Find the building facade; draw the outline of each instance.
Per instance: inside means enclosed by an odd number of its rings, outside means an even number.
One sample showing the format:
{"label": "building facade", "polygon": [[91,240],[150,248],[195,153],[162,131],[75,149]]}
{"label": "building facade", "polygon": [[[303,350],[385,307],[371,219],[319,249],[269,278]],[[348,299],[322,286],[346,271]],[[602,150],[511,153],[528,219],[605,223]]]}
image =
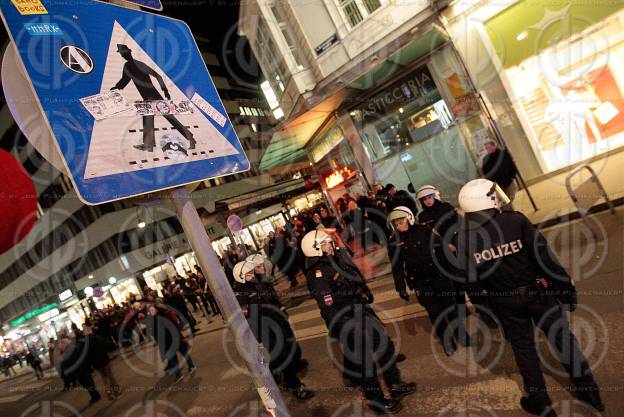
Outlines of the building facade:
{"label": "building facade", "polygon": [[527,0],[488,1],[462,0],[447,2],[405,2],[320,0],[305,2],[255,0],[242,7],[239,22],[260,62],[264,75],[277,92],[285,117],[263,156],[261,167],[269,169],[306,162],[314,165],[330,197],[365,189],[375,182],[392,183],[402,188],[433,183],[453,202],[462,184],[480,175],[484,142],[493,140],[510,149],[523,179],[529,183],[621,150],[623,108],[621,71],[615,70],[621,51],[624,5],[619,1],[595,7],[582,0],[538,5]]}

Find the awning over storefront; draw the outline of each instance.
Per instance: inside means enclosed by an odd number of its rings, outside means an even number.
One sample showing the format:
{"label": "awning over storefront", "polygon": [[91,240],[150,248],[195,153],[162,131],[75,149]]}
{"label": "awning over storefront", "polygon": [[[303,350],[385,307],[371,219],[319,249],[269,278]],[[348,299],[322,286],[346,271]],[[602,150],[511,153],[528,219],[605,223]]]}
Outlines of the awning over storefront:
{"label": "awning over storefront", "polygon": [[245,194],[225,201],[229,210],[236,210],[262,202],[293,191],[298,190],[304,187],[304,179],[298,179],[276,185],[260,189],[254,192]]}
{"label": "awning over storefront", "polygon": [[303,166],[309,163],[308,157],[305,151],[305,146],[313,136],[326,121],[333,114],[350,98],[360,95],[362,91],[382,84],[407,66],[448,41],[447,35],[434,24],[431,29],[410,42],[405,46],[387,57],[376,65],[363,75],[358,74],[356,78],[309,110],[289,121],[277,129],[270,142],[261,160],[260,170],[272,170],[285,166],[296,169],[294,165],[299,164]]}
{"label": "awning over storefront", "polygon": [[259,167],[262,171],[271,169],[282,166],[308,162],[308,158],[304,149],[305,144],[320,127],[324,122],[342,103],[347,94],[347,90],[342,90],[317,105],[305,113],[293,119],[287,124],[281,127],[273,136],[263,156]]}

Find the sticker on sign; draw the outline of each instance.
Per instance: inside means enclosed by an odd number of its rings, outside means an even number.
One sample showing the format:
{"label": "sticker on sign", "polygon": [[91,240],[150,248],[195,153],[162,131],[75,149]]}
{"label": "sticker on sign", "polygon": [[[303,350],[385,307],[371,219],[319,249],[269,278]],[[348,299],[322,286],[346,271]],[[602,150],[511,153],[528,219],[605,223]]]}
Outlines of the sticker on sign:
{"label": "sticker on sign", "polygon": [[[25,71],[26,87],[33,91],[44,123],[81,200],[88,204],[98,204],[158,191],[249,170],[249,163],[189,28],[184,22],[166,17],[93,0],[83,0],[70,6],[51,0],[30,1],[20,0],[0,0],[2,18],[16,47],[19,64]],[[62,32],[55,47],[42,48],[43,43],[33,43],[33,36],[22,36],[30,26],[32,34]],[[46,11],[51,22],[73,22],[69,25],[40,26],[41,17],[24,15],[34,8],[41,12]],[[39,70],[43,67],[49,68],[56,78],[51,89],[49,74]],[[71,39],[72,43],[63,43],[64,38]],[[175,51],[172,56],[161,51]]]}

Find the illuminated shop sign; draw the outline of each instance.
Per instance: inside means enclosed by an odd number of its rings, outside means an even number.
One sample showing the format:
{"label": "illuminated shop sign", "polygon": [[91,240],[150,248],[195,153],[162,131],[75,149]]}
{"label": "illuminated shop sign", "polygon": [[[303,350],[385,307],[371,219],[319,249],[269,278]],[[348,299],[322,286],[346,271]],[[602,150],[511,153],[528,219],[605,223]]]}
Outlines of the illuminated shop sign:
{"label": "illuminated shop sign", "polygon": [[11,326],[15,327],[24,322],[30,319],[54,308],[59,305],[56,303],[52,303],[38,309],[33,310],[19,317],[11,322]]}
{"label": "illuminated shop sign", "polygon": [[325,183],[328,189],[331,189],[343,183],[356,175],[356,172],[352,170],[347,166],[346,166],[341,169],[335,171],[326,177],[325,178]]}

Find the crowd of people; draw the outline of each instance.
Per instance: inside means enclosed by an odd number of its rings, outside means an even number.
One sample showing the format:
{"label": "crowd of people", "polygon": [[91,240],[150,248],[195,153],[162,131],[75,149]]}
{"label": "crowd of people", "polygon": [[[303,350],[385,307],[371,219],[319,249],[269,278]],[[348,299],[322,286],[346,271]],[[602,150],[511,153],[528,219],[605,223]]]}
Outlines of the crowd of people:
{"label": "crowd of people", "polygon": [[[373,192],[343,196],[335,202],[335,216],[325,204],[303,212],[263,238],[263,247],[256,254],[249,248],[230,247],[221,259],[225,273],[254,335],[269,353],[269,369],[285,391],[304,401],[314,396],[314,391],[304,385],[300,373],[311,365],[304,357],[284,307],[270,277],[278,267],[295,287],[302,275],[328,329],[328,337],[335,340],[343,354],[341,369],[344,379],[360,387],[369,407],[378,414],[394,414],[402,408],[401,399],[416,392],[416,383],[405,381],[398,366],[406,357],[395,350],[393,342],[372,306],[376,298],[365,277],[353,261],[353,254],[364,254],[375,245],[387,248],[397,295],[407,303],[413,295],[427,312],[433,332],[447,356],[455,355],[458,343],[468,348],[475,344],[464,325],[467,298],[488,326],[499,328],[511,345],[527,393],[519,403],[526,412],[544,417],[556,417],[542,372],[534,341],[536,325],[542,330],[570,376],[575,397],[601,412],[604,408],[595,379],[563,312],[574,310],[577,302],[574,284],[550,249],[547,241],[522,213],[513,211],[504,187],[513,198],[516,182],[499,177],[497,182],[482,178],[465,183],[458,196],[458,209],[444,200],[439,190],[432,184],[400,191],[392,184],[375,184]],[[179,380],[183,378],[178,354],[184,358],[189,375],[196,370],[183,332],[187,327],[192,335],[198,329],[193,313],[216,316],[221,313],[199,266],[192,271],[164,282],[161,293],[146,288],[142,298],[135,297],[123,306],[96,311],[83,327],[50,344],[50,356],[67,388],[77,384],[87,389],[93,403],[101,398],[91,375],[96,370],[104,382],[109,400],[122,394],[110,364],[109,354],[119,345],[151,340],[156,343],[167,373]],[[499,154],[504,170],[488,165],[486,174],[515,175],[515,168]],[[26,358],[34,369],[35,360]],[[489,156],[498,151],[494,145]]]}

